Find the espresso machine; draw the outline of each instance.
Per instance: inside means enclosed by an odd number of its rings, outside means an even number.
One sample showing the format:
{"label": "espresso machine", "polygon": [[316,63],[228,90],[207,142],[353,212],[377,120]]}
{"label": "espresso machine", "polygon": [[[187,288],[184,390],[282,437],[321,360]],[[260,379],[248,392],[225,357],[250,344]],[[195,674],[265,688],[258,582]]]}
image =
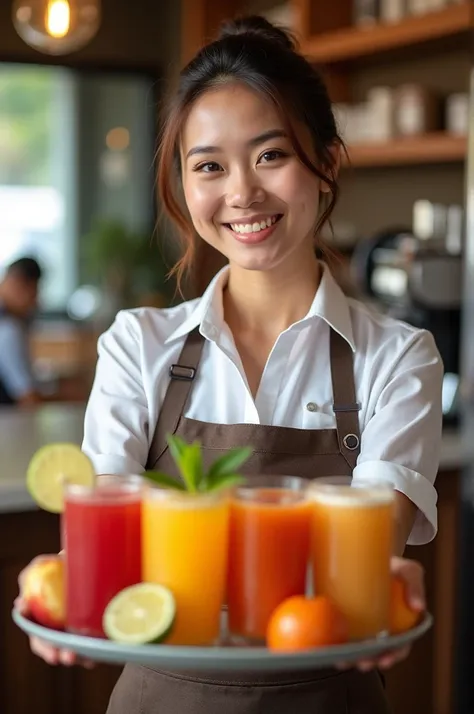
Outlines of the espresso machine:
{"label": "espresso machine", "polygon": [[462,244],[463,212],[460,206],[442,206],[425,201],[417,201],[413,208],[413,227],[399,226],[383,231],[357,245],[352,257],[351,270],[356,285],[361,292],[362,299],[367,300],[378,310],[420,328],[429,330],[433,335],[442,358],[445,372],[443,384],[443,412],[445,425],[456,424],[458,419],[458,399],[460,363],[461,308],[463,284]]}

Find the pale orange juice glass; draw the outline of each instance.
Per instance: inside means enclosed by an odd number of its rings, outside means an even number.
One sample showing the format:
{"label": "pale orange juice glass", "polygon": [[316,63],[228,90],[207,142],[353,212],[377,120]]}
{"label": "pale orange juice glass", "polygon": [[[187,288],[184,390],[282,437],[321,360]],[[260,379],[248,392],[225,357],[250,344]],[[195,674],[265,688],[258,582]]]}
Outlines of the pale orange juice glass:
{"label": "pale orange juice glass", "polygon": [[220,632],[220,618],[225,596],[228,548],[229,494],[192,494],[151,486],[145,489],[142,505],[142,564],[144,581],[158,583],[170,588],[176,598],[177,612],[174,628],[166,643],[180,645],[212,645],[218,640]]}
{"label": "pale orange juice glass", "polygon": [[311,529],[311,507],[306,496],[307,481],[295,477],[273,476],[255,476],[249,478],[245,485],[236,489],[231,500],[228,591],[228,611],[229,629],[232,639],[259,643],[265,640],[268,622],[275,608],[289,596],[305,594],[307,578]]}
{"label": "pale orange juice glass", "polygon": [[374,484],[352,485],[349,477],[317,479],[309,485],[308,496],[312,504],[312,557],[314,594],[329,596],[339,607],[347,618],[350,640],[361,640],[386,634],[389,625],[390,581],[390,559],[393,553],[394,537],[394,492],[391,486]]}

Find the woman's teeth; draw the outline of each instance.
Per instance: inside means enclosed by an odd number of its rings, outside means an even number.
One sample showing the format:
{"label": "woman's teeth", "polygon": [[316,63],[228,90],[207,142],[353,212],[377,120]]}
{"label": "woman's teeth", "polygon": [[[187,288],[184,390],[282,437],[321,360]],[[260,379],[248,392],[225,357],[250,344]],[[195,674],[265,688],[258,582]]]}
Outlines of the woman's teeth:
{"label": "woman's teeth", "polygon": [[238,233],[244,234],[255,233],[265,229],[269,227],[274,224],[277,220],[278,216],[273,216],[259,222],[255,222],[251,224],[229,224],[232,230]]}

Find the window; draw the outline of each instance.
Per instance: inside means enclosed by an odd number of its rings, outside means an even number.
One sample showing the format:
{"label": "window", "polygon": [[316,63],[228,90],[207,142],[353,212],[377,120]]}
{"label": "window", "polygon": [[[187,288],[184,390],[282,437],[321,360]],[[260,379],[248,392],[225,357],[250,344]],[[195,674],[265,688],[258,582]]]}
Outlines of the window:
{"label": "window", "polygon": [[36,256],[46,271],[42,289],[41,302],[44,309],[57,309],[63,306],[76,279],[73,251],[74,183],[73,155],[74,145],[74,91],[72,75],[65,69],[1,64],[0,72],[0,267],[25,254]]}
{"label": "window", "polygon": [[18,257],[28,254],[37,258],[46,272],[41,294],[41,306],[44,311],[63,311],[72,292],[84,279],[81,258],[81,237],[97,219],[118,219],[131,228],[151,227],[153,222],[153,164],[155,113],[152,80],[142,76],[78,72],[60,67],[0,63],[0,270]]}

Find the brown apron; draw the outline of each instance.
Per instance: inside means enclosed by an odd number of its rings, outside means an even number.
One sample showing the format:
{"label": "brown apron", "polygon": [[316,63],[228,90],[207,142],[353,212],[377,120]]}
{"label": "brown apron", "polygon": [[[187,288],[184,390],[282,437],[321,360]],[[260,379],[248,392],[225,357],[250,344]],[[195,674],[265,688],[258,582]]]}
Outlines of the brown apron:
{"label": "brown apron", "polygon": [[[160,470],[177,473],[166,443],[166,433],[176,433],[188,442],[198,439],[202,444],[205,463],[209,464],[229,448],[251,444],[254,453],[242,470],[246,475],[266,474],[294,475],[310,479],[331,475],[351,475],[360,450],[360,433],[354,383],[351,346],[331,327],[330,340],[331,371],[336,429],[310,430],[254,424],[228,425],[202,422],[184,417],[185,407],[197,369],[205,340],[196,329],[188,336],[177,364],[170,366],[170,381],[152,443],[147,468],[159,466]],[[386,700],[380,675],[376,672],[363,674],[355,670],[342,672],[331,669],[285,673],[258,674],[250,672],[171,672],[127,664],[111,697],[107,714],[294,714],[389,714],[390,709]]]}

